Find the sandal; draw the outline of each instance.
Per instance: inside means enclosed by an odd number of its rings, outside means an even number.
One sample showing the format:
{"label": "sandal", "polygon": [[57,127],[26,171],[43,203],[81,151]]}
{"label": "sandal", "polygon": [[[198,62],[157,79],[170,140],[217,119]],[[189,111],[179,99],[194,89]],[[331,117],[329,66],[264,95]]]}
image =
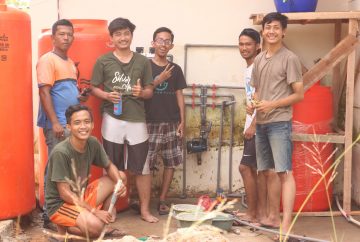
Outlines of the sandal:
{"label": "sandal", "polygon": [[130,203],[129,207],[135,211],[139,214],[141,213],[140,204],[140,202],[138,201],[132,201],[134,202]]}
{"label": "sandal", "polygon": [[168,205],[167,205],[165,201],[159,201],[158,205],[158,209],[159,215],[168,215],[170,211],[170,209]]}
{"label": "sandal", "polygon": [[116,228],[109,228],[105,233],[104,237],[109,238],[116,238],[123,237],[128,234],[124,231],[122,231]]}

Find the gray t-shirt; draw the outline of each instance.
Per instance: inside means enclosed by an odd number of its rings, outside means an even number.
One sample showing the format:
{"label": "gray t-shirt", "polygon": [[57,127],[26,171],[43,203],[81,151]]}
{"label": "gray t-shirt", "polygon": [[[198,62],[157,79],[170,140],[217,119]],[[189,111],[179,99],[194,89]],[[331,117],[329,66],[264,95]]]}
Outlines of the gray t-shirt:
{"label": "gray t-shirt", "polygon": [[[291,86],[292,83],[302,81],[301,63],[298,57],[292,52],[283,46],[272,56],[270,58],[266,58],[266,51],[264,51],[255,58],[251,81],[251,85],[254,86],[258,96],[258,100],[264,100],[271,101],[285,98],[293,93],[293,90]],[[292,107],[289,106],[277,108],[266,114],[262,112],[257,112],[256,119],[258,124],[262,124],[283,121],[288,121],[292,119]]]}

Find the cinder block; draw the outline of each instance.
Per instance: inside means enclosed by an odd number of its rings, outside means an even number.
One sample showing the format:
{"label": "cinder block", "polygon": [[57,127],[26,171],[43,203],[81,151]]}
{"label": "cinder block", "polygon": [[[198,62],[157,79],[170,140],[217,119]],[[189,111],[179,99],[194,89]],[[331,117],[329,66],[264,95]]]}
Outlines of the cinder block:
{"label": "cinder block", "polygon": [[10,236],[13,230],[14,226],[14,221],[12,220],[2,220],[4,221],[0,221],[0,241],[3,241],[5,237],[6,237]]}

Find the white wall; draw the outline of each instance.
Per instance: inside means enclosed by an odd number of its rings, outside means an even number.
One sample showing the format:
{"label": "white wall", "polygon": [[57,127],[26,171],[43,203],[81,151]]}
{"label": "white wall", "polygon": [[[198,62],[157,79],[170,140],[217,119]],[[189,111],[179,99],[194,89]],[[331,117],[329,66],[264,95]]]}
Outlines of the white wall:
{"label": "white wall", "polygon": [[[117,17],[125,17],[130,19],[137,27],[134,34],[133,49],[137,46],[150,47],[153,31],[160,26],[170,27],[175,32],[175,47],[171,52],[175,57],[174,61],[183,67],[184,61],[184,44],[193,44],[236,45],[240,31],[246,27],[253,27],[259,30],[259,26],[253,26],[248,17],[254,13],[263,13],[276,11],[272,0],[226,0],[222,1],[208,0],[184,0],[180,1],[170,0],[145,1],[137,0],[126,1],[118,0],[59,0],[59,11],[57,11],[57,0],[33,0],[31,8],[34,60],[35,64],[37,55],[37,38],[42,28],[49,28],[56,19],[59,13],[60,18],[77,19],[102,19],[111,20]],[[188,83],[202,83],[224,85],[241,85],[245,64],[240,57],[238,52],[235,48],[224,51],[213,49],[204,50],[194,49],[190,51],[188,57],[189,63],[187,79]],[[285,40],[286,44],[297,53],[305,65],[310,67],[314,59],[324,56],[333,45],[333,25],[294,26],[290,24]],[[214,148],[203,155],[203,165],[197,166],[195,156],[188,156],[187,167],[188,190],[195,192],[204,191],[214,191],[216,183],[216,172],[217,152]],[[345,11],[347,7],[347,0],[319,0],[317,11]],[[242,150],[238,145],[234,148],[233,175],[234,191],[243,185],[237,169]],[[238,91],[231,91],[237,98],[236,116],[237,125],[242,125],[244,113],[243,106],[243,94]],[[225,146],[223,157],[222,187],[227,189],[228,149]],[[176,174],[176,181],[173,185],[173,191],[178,192],[182,189],[182,172],[180,168]],[[34,77],[34,93],[37,94],[36,81]],[[159,184],[159,176],[157,176],[155,183]],[[38,107],[36,96],[34,107]]]}

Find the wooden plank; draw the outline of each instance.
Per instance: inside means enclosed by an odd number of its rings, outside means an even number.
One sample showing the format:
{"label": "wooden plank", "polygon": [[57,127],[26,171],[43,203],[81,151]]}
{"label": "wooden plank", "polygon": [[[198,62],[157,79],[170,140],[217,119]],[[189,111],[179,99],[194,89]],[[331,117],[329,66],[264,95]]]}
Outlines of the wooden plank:
{"label": "wooden plank", "polygon": [[[307,24],[316,23],[314,24],[323,23],[334,23],[338,20],[345,21],[347,22],[350,19],[360,19],[360,12],[358,11],[356,12],[310,12],[304,13],[306,12],[298,13],[284,13],[289,19],[289,23]],[[249,18],[253,20],[253,25],[261,25],[262,20],[265,15],[266,14],[260,13],[262,14],[252,14]]]}
{"label": "wooden plank", "polygon": [[335,66],[357,47],[360,41],[353,35],[349,34],[339,43],[324,57],[317,63],[307,72],[303,75],[304,87],[305,91],[311,87],[315,83],[322,78]]}
{"label": "wooden plank", "polygon": [[345,140],[345,139],[344,135],[336,134],[329,134],[323,135],[317,134],[316,136],[313,134],[308,134],[292,133],[292,139],[293,141],[308,142],[318,142],[331,143],[344,144]]}
{"label": "wooden plank", "polygon": [[[334,119],[333,124],[333,128],[336,129],[338,128],[337,125],[338,114],[339,104],[341,97],[342,91],[345,85],[345,80],[341,76],[341,72],[340,63],[333,67],[332,83],[333,103],[333,115]],[[341,40],[341,22],[342,21],[338,20],[335,22],[334,31],[334,46],[338,44]]]}
{"label": "wooden plank", "polygon": [[[346,97],[346,103],[345,126],[345,145],[344,168],[344,173],[343,196],[343,208],[346,213],[351,212],[351,190],[352,168],[352,153],[351,148],[353,137],[353,113],[354,91],[355,69],[356,54],[355,50],[348,56],[347,69]],[[349,21],[349,36],[356,36],[358,28],[358,22],[355,18]]]}

